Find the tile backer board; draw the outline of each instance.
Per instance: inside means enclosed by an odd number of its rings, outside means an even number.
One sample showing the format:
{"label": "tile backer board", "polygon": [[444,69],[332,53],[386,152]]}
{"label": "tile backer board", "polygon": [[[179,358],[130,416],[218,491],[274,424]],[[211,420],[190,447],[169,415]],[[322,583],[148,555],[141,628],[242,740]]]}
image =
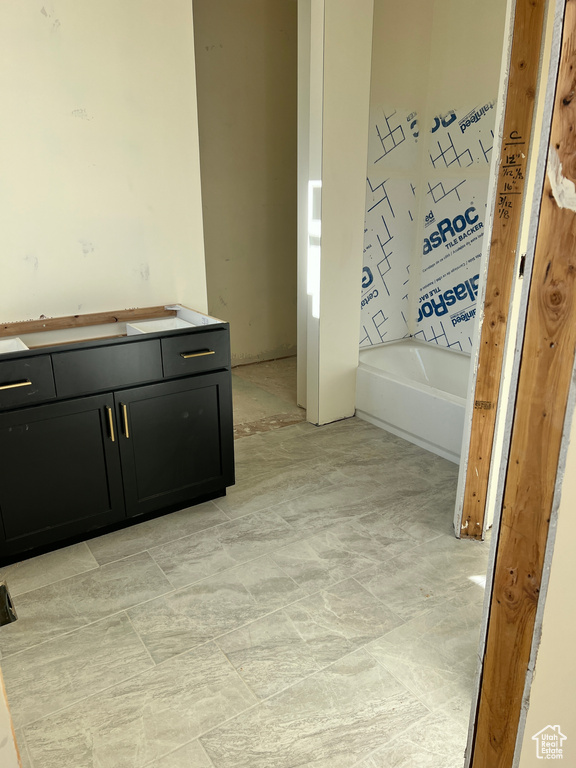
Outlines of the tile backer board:
{"label": "tile backer board", "polygon": [[453,347],[463,351],[471,351],[478,288],[479,270],[485,220],[487,188],[485,179],[454,179],[448,184],[444,181],[431,178],[428,182],[427,201],[431,204],[425,217],[419,286],[415,336],[424,341],[432,341],[447,347]]}
{"label": "tile backer board", "polygon": [[436,115],[427,125],[422,125],[417,112],[373,105],[370,123],[361,307],[360,347],[368,346],[413,335],[423,340],[469,352],[472,346],[472,330],[476,309],[477,285],[486,207],[487,181],[492,149],[495,117],[494,100],[466,106]]}
{"label": "tile backer board", "polygon": [[416,245],[417,230],[416,226],[417,208],[416,188],[408,176],[384,179],[378,183],[367,178],[367,206],[364,239],[364,255],[362,277],[361,317],[362,331],[361,346],[375,344],[409,335],[409,315],[408,296],[410,288],[410,271],[411,255]]}

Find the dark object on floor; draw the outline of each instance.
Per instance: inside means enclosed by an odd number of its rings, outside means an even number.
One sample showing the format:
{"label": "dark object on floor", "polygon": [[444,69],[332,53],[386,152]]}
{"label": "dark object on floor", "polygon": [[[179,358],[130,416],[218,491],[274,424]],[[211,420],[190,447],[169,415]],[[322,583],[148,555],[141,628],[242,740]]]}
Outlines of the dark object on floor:
{"label": "dark object on floor", "polygon": [[6,582],[0,582],[0,626],[2,626],[13,622],[17,620],[17,616]]}

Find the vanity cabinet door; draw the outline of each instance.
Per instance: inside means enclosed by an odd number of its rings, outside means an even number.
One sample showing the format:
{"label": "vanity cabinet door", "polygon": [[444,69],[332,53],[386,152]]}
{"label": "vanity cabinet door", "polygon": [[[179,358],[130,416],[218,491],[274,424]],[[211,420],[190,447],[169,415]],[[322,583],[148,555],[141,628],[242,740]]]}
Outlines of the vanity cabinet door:
{"label": "vanity cabinet door", "polygon": [[192,377],[123,391],[115,394],[117,416],[121,432],[119,440],[126,506],[128,516],[140,514],[191,501],[199,495],[221,491],[234,482],[232,410],[230,375],[226,372]]}
{"label": "vanity cabinet door", "polygon": [[38,547],[121,520],[125,517],[113,395],[98,395],[77,400],[27,408],[0,415],[0,555],[10,555],[32,547]]}

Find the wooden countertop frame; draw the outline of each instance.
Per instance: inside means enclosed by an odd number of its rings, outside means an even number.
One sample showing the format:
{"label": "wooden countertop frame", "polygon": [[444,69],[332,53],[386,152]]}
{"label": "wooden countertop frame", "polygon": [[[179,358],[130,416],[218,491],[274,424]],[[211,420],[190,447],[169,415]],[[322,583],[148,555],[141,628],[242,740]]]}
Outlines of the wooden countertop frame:
{"label": "wooden countertop frame", "polygon": [[165,306],[153,306],[155,307],[139,308],[116,311],[40,319],[0,324],[0,338],[16,336],[46,331],[67,330],[73,328],[77,328],[118,323],[133,322],[138,320],[174,317],[178,314],[176,309],[169,309]]}

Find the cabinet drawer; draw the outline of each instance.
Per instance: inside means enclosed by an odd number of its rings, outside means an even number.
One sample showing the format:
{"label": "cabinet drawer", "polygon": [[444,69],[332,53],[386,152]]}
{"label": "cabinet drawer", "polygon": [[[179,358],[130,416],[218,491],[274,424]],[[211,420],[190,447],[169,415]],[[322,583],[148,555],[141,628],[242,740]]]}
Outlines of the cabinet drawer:
{"label": "cabinet drawer", "polygon": [[48,400],[55,397],[55,387],[50,356],[46,355],[24,359],[0,362],[0,409],[16,408]]}
{"label": "cabinet drawer", "polygon": [[162,339],[162,351],[164,376],[169,377],[187,375],[230,367],[230,356],[229,335],[225,329],[218,329]]}
{"label": "cabinet drawer", "polygon": [[52,354],[56,390],[59,397],[74,396],[90,392],[105,391],[135,384],[148,382],[162,378],[162,372],[159,340],[149,340],[135,343],[112,345]]}

